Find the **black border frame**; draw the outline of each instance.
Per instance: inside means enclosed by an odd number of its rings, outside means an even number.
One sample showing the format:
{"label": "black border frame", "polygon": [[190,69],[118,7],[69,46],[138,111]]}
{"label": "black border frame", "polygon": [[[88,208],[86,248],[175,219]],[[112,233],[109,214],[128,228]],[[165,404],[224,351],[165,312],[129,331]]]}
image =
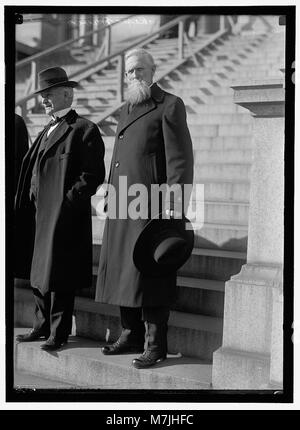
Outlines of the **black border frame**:
{"label": "black border frame", "polygon": [[[5,210],[6,222],[5,226],[6,240],[5,246],[6,294],[5,298],[6,314],[6,402],[150,402],[175,402],[202,403],[206,402],[223,403],[293,403],[293,352],[292,335],[294,291],[293,292],[294,270],[294,172],[295,87],[293,80],[295,53],[295,38],[296,6],[208,6],[153,7],[143,6],[137,7],[107,6],[4,6],[5,30],[5,114]],[[99,13],[99,8],[103,14],[139,13],[144,14],[162,14],[166,13],[177,14],[201,13],[209,15],[284,15],[286,19],[286,53],[285,62],[286,66],[285,77],[286,98],[285,129],[285,150],[284,233],[284,387],[282,391],[266,390],[175,390],[103,390],[27,389],[17,390],[13,388],[13,329],[14,313],[13,308],[14,298],[13,265],[14,259],[12,242],[13,234],[13,221],[14,187],[11,168],[14,157],[14,135],[13,122],[15,94],[14,88],[15,64],[15,13]],[[128,416],[130,411],[118,411],[120,415]],[[141,416],[143,411],[134,411]]]}

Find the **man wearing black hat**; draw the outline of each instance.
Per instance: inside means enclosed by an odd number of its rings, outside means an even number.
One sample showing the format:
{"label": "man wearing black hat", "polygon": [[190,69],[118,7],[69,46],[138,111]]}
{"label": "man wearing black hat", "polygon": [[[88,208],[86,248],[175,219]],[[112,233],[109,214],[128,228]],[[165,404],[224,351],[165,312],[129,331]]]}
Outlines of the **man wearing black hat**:
{"label": "man wearing black hat", "polygon": [[35,93],[41,95],[43,105],[47,114],[52,118],[48,125],[40,133],[24,158],[16,198],[16,235],[15,239],[16,259],[16,278],[30,279],[34,295],[35,305],[33,328],[30,332],[16,337],[19,342],[32,341],[45,336],[46,340],[40,347],[45,350],[56,350],[66,343],[71,330],[75,293],[76,289],[90,287],[92,278],[92,237],[90,197],[95,193],[97,188],[103,181],[105,176],[104,155],[104,145],[98,127],[90,121],[79,116],[71,107],[73,99],[73,89],[78,83],[69,80],[65,70],[58,66],[39,72],[39,88]]}
{"label": "man wearing black hat", "polygon": [[[144,352],[141,356],[133,360],[132,365],[137,368],[145,368],[165,359],[167,352],[167,327],[171,304],[176,299],[176,270],[189,258],[193,245],[193,232],[185,230],[187,219],[174,219],[160,220],[159,213],[162,206],[158,206],[153,221],[148,213],[143,217],[124,216],[134,199],[131,193],[123,193],[125,179],[127,188],[141,183],[148,191],[145,204],[146,210],[151,206],[150,188],[152,184],[178,185],[181,191],[185,184],[192,184],[193,176],[193,155],[191,138],[187,127],[185,106],[180,98],[164,91],[153,81],[155,66],[152,56],[142,48],[127,53],[125,60],[125,69],[128,86],[127,95],[127,102],[122,109],[117,129],[109,179],[109,184],[116,189],[117,216],[114,220],[108,211],[102,243],[96,293],[96,301],[120,306],[122,332],[117,341],[111,345],[102,348],[102,352],[107,355]],[[171,214],[179,209],[179,213],[186,209],[187,201],[179,200],[183,195],[179,193],[177,197],[173,197],[165,209]],[[110,191],[108,197],[108,209],[110,201]]]}

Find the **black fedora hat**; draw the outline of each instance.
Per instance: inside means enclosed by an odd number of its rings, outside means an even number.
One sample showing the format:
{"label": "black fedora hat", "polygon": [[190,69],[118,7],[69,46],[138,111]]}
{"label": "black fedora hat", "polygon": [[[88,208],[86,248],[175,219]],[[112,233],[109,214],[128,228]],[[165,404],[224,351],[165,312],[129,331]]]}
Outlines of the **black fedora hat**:
{"label": "black fedora hat", "polygon": [[133,260],[136,267],[141,273],[151,277],[166,276],[177,271],[188,259],[192,252],[194,244],[194,232],[190,221],[185,217],[179,219],[173,218],[167,219],[163,219],[161,214],[148,222],[140,234],[136,242],[133,253]]}
{"label": "black fedora hat", "polygon": [[37,94],[48,89],[53,87],[66,86],[74,87],[78,85],[78,83],[74,81],[69,80],[66,72],[63,68],[59,67],[53,67],[42,70],[38,74],[38,90],[34,92]]}

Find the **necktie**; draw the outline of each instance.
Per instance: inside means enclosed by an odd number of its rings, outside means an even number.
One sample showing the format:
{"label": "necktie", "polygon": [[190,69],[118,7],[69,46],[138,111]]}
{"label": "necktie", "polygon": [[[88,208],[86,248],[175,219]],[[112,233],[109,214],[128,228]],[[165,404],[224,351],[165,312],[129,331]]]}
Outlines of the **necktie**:
{"label": "necktie", "polygon": [[62,120],[62,118],[56,117],[55,118],[51,120],[48,124],[48,126],[52,126],[58,123]]}

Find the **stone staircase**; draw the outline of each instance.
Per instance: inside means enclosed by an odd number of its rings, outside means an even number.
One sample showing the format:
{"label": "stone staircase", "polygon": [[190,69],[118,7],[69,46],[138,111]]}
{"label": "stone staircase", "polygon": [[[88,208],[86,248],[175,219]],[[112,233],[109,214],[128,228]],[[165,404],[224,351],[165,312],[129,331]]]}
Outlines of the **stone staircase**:
{"label": "stone staircase", "polygon": [[[72,45],[64,48],[59,49],[53,53],[46,55],[39,60],[37,66],[39,70],[42,70],[49,67],[53,67],[59,65],[65,69],[68,75],[77,72],[83,67],[95,61],[99,50],[99,47],[92,46],[87,44],[81,47],[80,42],[77,42]],[[17,100],[25,96],[25,89],[31,73],[30,65],[28,64],[17,70],[15,80],[15,98]],[[125,46],[130,44],[131,40],[124,40],[113,43],[111,49],[112,53],[116,52]]]}
{"label": "stone staircase", "polygon": [[[193,142],[195,163],[195,182],[204,184],[204,203],[205,219],[204,226],[199,230],[195,224],[195,247],[190,258],[178,273],[179,296],[170,316],[168,338],[169,353],[191,361],[198,374],[198,378],[191,377],[189,382],[182,380],[174,366],[173,376],[175,387],[196,387],[209,388],[209,369],[213,352],[222,344],[222,324],[225,282],[233,275],[239,272],[246,259],[250,178],[252,155],[252,118],[247,110],[234,104],[231,86],[240,81],[282,77],[280,70],[284,63],[284,33],[269,33],[257,35],[227,35],[190,58],[158,82],[161,87],[181,97],[186,105],[188,123]],[[119,335],[120,325],[117,307],[94,302],[96,276],[99,259],[104,221],[102,206],[103,187],[100,187],[96,195],[92,197],[94,260],[94,286],[77,297],[75,309],[75,334],[88,343],[87,349],[97,347],[105,340],[114,341]],[[98,122],[99,115],[116,105],[116,86],[117,74],[111,64],[107,68],[83,81],[76,93],[74,104],[78,113],[98,123],[106,146],[105,162],[108,175],[118,117],[118,110],[102,122]],[[172,380],[160,374],[154,370],[139,377],[129,365],[130,357],[118,362],[103,363],[104,358],[98,354],[96,358],[91,355],[90,368],[95,370],[103,366],[102,376],[94,380],[105,388],[112,373],[114,384],[118,385],[116,374],[119,378],[119,387],[136,387],[159,388],[162,380],[165,388],[172,387]],[[176,39],[161,39],[153,42],[147,46],[158,64],[157,71],[168,70],[176,61]],[[28,291],[20,289],[16,297],[16,326],[30,326],[31,320]],[[18,361],[19,356],[29,357],[46,353],[38,351],[35,345],[17,345],[17,369],[26,370],[23,358]],[[32,139],[48,120],[43,113],[28,115],[28,128]],[[77,359],[69,357],[75,348],[57,353],[57,359],[63,367],[67,361]],[[208,36],[202,35],[191,42],[192,50]],[[75,374],[67,380],[79,384]],[[83,366],[87,366],[88,351]],[[128,386],[131,377],[134,382]],[[75,343],[81,340],[73,338]],[[34,371],[32,367],[28,371]]]}

